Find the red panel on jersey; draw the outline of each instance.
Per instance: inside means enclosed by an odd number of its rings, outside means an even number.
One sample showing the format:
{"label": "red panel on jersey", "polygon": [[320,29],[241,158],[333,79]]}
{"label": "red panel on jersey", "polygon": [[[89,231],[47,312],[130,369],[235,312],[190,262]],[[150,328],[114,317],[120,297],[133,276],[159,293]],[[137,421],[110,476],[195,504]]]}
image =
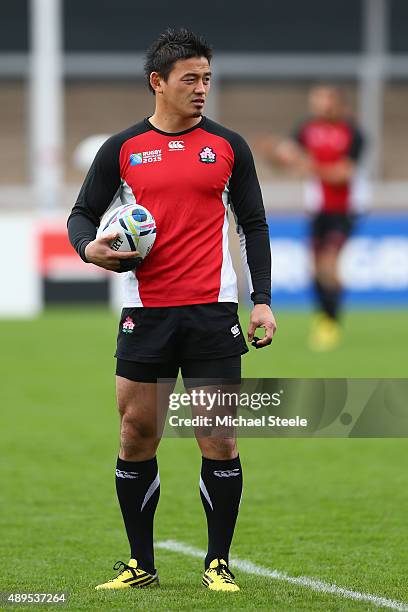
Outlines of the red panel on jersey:
{"label": "red panel on jersey", "polygon": [[123,144],[120,154],[121,177],[131,189],[124,189],[128,202],[132,204],[132,198],[152,212],[157,224],[157,235],[154,247],[146,260],[136,273],[140,298],[144,306],[182,305],[186,303],[186,286],[189,294],[188,304],[213,302],[218,300],[223,256],[222,243],[225,212],[222,195],[232,171],[234,154],[228,141],[199,128],[177,137],[160,133],[152,130],[129,139]]}
{"label": "red panel on jersey", "polygon": [[[319,120],[311,120],[304,125],[299,135],[299,139],[307,151],[311,158],[320,164],[330,164],[338,161],[345,157],[347,157],[352,144],[353,134],[351,126],[346,122],[341,121],[335,122],[330,122]],[[334,185],[320,180],[322,192],[321,210],[325,212],[333,212],[340,213],[347,212],[349,207],[350,191],[350,184]]]}

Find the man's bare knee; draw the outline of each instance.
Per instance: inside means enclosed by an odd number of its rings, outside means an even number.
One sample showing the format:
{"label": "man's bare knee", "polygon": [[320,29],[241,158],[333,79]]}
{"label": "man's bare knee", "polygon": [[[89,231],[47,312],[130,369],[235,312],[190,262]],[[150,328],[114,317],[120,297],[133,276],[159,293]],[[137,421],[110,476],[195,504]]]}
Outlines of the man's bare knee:
{"label": "man's bare knee", "polygon": [[120,443],[120,457],[125,460],[144,460],[153,457],[155,454],[160,440],[157,436],[156,428],[149,423],[142,423],[137,421],[133,416],[129,416],[125,413],[121,420]]}
{"label": "man's bare knee", "polygon": [[135,461],[149,459],[155,455],[160,437],[158,431],[155,390],[153,386],[142,383],[137,383],[117,377],[117,403],[121,422],[120,427],[120,457],[125,460]]}
{"label": "man's bare knee", "polygon": [[145,440],[152,439],[157,437],[157,425],[155,421],[142,421],[135,414],[125,412],[121,419],[121,434],[123,434],[130,439],[141,440]]}
{"label": "man's bare knee", "polygon": [[196,438],[202,453],[205,457],[210,459],[227,460],[236,458],[238,454],[237,443],[235,438],[200,437],[199,437]]}

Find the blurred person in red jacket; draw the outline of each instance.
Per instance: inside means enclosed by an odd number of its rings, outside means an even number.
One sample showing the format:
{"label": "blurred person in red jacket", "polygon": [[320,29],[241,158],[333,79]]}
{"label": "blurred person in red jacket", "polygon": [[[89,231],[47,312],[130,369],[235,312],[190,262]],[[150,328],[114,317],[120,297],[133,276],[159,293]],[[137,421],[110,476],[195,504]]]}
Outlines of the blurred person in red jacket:
{"label": "blurred person in red jacket", "polygon": [[343,96],[338,88],[330,85],[320,85],[311,89],[309,96],[309,116],[300,122],[289,138],[277,141],[273,136],[259,139],[258,150],[267,160],[287,168],[307,180],[305,187],[305,206],[310,215],[310,230],[313,261],[313,283],[318,313],[312,328],[310,347],[316,350],[331,350],[338,345],[340,338],[340,316],[342,288],[338,272],[338,263],[341,250],[353,230],[357,213],[366,205],[367,196],[364,183],[357,178],[357,165],[361,158],[365,140],[361,131],[352,120]]}

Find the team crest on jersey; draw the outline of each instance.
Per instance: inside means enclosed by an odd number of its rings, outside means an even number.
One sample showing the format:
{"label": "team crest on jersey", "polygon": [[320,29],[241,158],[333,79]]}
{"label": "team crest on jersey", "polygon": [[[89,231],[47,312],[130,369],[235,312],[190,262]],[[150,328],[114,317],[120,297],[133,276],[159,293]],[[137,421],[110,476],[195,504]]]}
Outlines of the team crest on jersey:
{"label": "team crest on jersey", "polygon": [[129,334],[133,333],[135,325],[132,318],[129,315],[125,320],[122,325],[122,332],[128,334]]}
{"label": "team crest on jersey", "polygon": [[216,162],[216,154],[211,147],[204,147],[199,154],[199,157],[200,161],[207,164]]}

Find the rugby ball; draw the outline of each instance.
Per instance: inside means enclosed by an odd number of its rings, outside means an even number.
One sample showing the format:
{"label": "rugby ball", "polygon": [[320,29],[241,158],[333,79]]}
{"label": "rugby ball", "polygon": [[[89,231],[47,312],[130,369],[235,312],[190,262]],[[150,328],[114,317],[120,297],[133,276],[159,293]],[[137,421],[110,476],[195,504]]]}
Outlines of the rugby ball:
{"label": "rugby ball", "polygon": [[116,251],[139,251],[141,259],[145,259],[148,255],[153,247],[156,237],[156,224],[153,215],[144,207],[138,204],[131,205],[123,205],[115,209],[110,211],[102,218],[100,226],[97,233],[97,238],[113,233],[119,233],[118,237],[110,244],[111,248]]}

